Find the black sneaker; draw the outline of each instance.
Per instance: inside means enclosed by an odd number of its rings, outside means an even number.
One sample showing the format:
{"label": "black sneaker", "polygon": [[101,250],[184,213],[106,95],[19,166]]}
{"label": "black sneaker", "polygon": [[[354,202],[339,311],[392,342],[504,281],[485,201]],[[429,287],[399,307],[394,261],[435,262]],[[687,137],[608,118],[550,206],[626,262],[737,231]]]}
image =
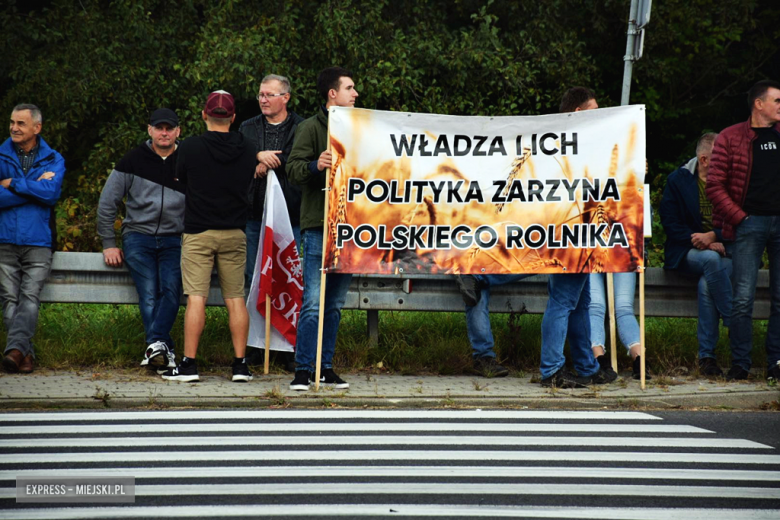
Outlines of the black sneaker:
{"label": "black sneaker", "polygon": [[591,381],[591,378],[580,378],[569,372],[564,366],[555,373],[549,377],[541,380],[541,386],[545,387],[566,388],[586,388]]}
{"label": "black sneaker", "polygon": [[509,374],[509,370],[497,362],[496,357],[484,356],[485,357],[478,358],[474,360],[474,370],[482,376],[488,378],[493,378],[504,377]]}
{"label": "black sneaker", "polygon": [[190,362],[185,364],[186,357],[179,365],[174,368],[168,370],[162,374],[162,379],[185,382],[195,382],[199,381],[199,378],[196,365],[194,360],[187,360]]}
{"label": "black sneaker", "polygon": [[598,372],[590,377],[591,383],[596,385],[607,384],[614,382],[617,378],[617,373],[613,370],[607,371],[602,368],[600,368]]}
{"label": "black sneaker", "polygon": [[456,282],[464,302],[468,306],[473,307],[477,305],[480,299],[481,290],[480,285],[475,276],[471,275],[456,275]]}
{"label": "black sneaker", "polygon": [[334,372],[332,368],[321,369],[320,384],[329,385],[334,385],[334,389],[348,389],[350,384],[343,380]]}
{"label": "black sneaker", "polygon": [[780,361],[779,361],[767,370],[767,375],[766,377],[767,381],[774,381],[780,383]]}
{"label": "black sneaker", "polygon": [[[636,380],[640,380],[641,378],[640,369],[641,371],[641,356],[637,356],[633,361],[632,368],[632,378]],[[652,380],[651,372],[648,366],[646,364],[645,376],[645,380]]]}
{"label": "black sneaker", "polygon": [[234,358],[234,361],[232,365],[232,382],[247,382],[252,380],[253,376],[249,370],[248,365],[245,358]]}
{"label": "black sneaker", "polygon": [[720,367],[719,367],[715,358],[707,357],[699,359],[699,370],[701,375],[707,377],[722,377],[723,373]]}
{"label": "black sneaker", "polygon": [[730,369],[726,376],[726,381],[743,380],[747,380],[749,376],[749,372],[743,368],[736,365],[733,365]]}
{"label": "black sneaker", "polygon": [[290,390],[299,391],[308,391],[310,387],[311,375],[308,370],[296,370],[294,379],[290,385]]}
{"label": "black sneaker", "polygon": [[613,381],[617,378],[617,374],[614,370],[611,365],[611,361],[605,354],[600,356],[596,357],[596,360],[599,364],[601,370],[607,374],[607,376],[613,378],[609,382]]}

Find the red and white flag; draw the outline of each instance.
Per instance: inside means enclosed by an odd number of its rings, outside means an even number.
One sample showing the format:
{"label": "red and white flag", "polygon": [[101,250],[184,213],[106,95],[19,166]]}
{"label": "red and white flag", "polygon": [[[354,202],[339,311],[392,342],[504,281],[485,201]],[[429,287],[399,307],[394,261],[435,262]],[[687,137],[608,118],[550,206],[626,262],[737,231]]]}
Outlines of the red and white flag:
{"label": "red and white flag", "polygon": [[265,326],[266,294],[271,297],[271,350],[293,351],[296,341],[298,320],[302,304],[303,281],[301,264],[289,217],[283,192],[274,171],[268,172],[262,229],[251,287],[247,304],[250,320],[249,334],[247,344],[254,347],[265,348]]}

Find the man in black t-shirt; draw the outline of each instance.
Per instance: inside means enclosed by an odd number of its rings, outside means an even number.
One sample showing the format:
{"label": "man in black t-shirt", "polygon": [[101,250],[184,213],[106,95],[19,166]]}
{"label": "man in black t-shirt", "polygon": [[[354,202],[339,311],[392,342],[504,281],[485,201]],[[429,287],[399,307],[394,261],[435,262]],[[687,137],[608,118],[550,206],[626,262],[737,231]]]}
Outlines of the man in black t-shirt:
{"label": "man in black t-shirt", "polygon": [[780,82],[765,80],[757,83],[749,91],[748,98],[751,114],[749,120],[722,130],[714,145],[706,192],[713,205],[713,225],[717,227],[722,223],[724,239],[734,239],[733,268],[733,301],[730,334],[732,357],[732,366],[727,376],[730,380],[748,379],[751,363],[752,339],[752,315],[757,276],[764,250],[768,249],[770,277],[770,317],[766,335],[767,379],[780,380]]}

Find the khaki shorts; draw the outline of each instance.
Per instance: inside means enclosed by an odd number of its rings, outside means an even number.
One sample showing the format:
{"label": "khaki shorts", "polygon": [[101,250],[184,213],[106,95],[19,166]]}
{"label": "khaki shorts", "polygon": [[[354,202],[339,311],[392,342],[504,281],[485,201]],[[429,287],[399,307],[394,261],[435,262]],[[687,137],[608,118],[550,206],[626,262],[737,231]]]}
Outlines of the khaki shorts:
{"label": "khaki shorts", "polygon": [[181,267],[184,294],[188,295],[208,297],[215,260],[223,299],[236,298],[244,298],[244,275],[246,259],[246,234],[240,229],[209,230],[196,234],[182,234]]}

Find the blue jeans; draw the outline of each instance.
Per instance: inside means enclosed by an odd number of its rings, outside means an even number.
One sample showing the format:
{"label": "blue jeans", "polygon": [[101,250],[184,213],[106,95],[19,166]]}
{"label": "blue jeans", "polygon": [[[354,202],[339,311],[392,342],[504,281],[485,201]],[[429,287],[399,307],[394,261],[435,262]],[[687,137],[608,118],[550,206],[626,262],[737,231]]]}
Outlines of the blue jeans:
{"label": "blue jeans", "polygon": [[125,262],[135,283],[139,298],[139,307],[145,331],[145,338],[147,345],[160,340],[164,342],[171,348],[175,347],[170,332],[177,316],[182,294],[181,255],[181,236],[156,236],[133,232],[123,234],[123,246]]}
{"label": "blue jeans", "polygon": [[732,272],[732,263],[731,259],[720,256],[717,252],[709,250],[699,250],[692,247],[678,269],[683,272],[700,276],[698,287],[698,325],[697,332],[699,344],[699,359],[716,357],[714,352],[719,336],[719,317],[723,318],[724,326],[729,327],[732,310],[732,286],[730,277]]}
{"label": "blue jeans", "polygon": [[599,371],[599,366],[593,355],[590,344],[590,321],[588,308],[590,303],[589,274],[555,274],[549,276],[548,286],[549,298],[542,322],[541,375],[543,379],[550,377],[565,365],[564,344],[568,336],[573,365],[578,374],[585,377],[593,375]]}
{"label": "blue jeans", "polygon": [[466,305],[466,320],[468,336],[472,346],[474,358],[489,357],[495,358],[494,343],[489,316],[489,309],[490,287],[516,282],[533,275],[529,274],[519,274],[515,275],[475,275],[478,282],[483,285],[477,305],[472,307]]}
{"label": "blue jeans", "polygon": [[31,355],[35,357],[32,341],[37,325],[40,302],[40,295],[50,271],[52,262],[52,251],[49,247],[22,246],[11,244],[0,244],[0,303],[2,307],[3,320],[7,333],[5,353],[18,349],[24,357]]}
{"label": "blue jeans", "polygon": [[764,249],[768,248],[770,279],[770,314],[766,339],[766,351],[768,366],[774,366],[780,358],[780,216],[759,216],[751,215],[736,227],[736,235],[733,252],[733,300],[730,332],[732,364],[747,370],[751,368],[752,334],[752,317],[758,271]]}
{"label": "blue jeans", "polygon": [[[323,231],[319,229],[307,229],[302,232],[304,249],[303,268],[304,287],[303,294],[303,302],[298,325],[295,360],[298,370],[315,371],[318,329],[320,292],[321,288],[321,275]],[[341,313],[352,278],[352,274],[327,274],[326,285],[321,364],[322,368],[332,368],[332,364]]]}
{"label": "blue jeans", "polygon": [[[640,344],[640,333],[639,326],[634,313],[634,302],[637,274],[633,273],[615,273],[613,278],[616,322],[618,335],[621,342],[628,351],[632,346]],[[590,305],[589,309],[591,329],[590,337],[592,346],[598,346],[605,347],[605,319],[607,307],[606,284],[606,274],[599,273],[590,275]]]}
{"label": "blue jeans", "polygon": [[[247,240],[247,256],[245,270],[245,292],[248,292],[251,285],[255,265],[259,247],[259,242],[262,231],[262,221],[258,220],[248,220],[246,224],[245,232]],[[300,226],[292,226],[293,235],[300,254],[302,249]]]}

